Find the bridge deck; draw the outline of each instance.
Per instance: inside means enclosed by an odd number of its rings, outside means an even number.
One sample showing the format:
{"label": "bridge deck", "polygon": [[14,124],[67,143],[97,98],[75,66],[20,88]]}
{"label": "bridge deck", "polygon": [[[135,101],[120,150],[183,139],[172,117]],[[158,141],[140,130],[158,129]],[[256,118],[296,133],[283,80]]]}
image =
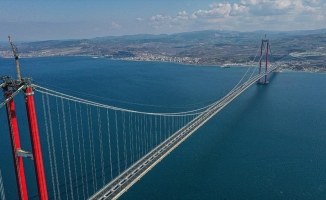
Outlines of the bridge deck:
{"label": "bridge deck", "polygon": [[[265,76],[265,73],[261,73],[251,78],[247,81],[230,92],[201,114],[160,144],[146,155],[126,170],[116,178],[105,186],[92,196],[88,199],[116,199],[120,196],[126,191],[143,176],[165,157],[186,139],[206,122],[238,96],[248,88],[255,83],[260,79]],[[279,67],[279,65],[275,65],[268,70],[267,74],[273,71]]]}

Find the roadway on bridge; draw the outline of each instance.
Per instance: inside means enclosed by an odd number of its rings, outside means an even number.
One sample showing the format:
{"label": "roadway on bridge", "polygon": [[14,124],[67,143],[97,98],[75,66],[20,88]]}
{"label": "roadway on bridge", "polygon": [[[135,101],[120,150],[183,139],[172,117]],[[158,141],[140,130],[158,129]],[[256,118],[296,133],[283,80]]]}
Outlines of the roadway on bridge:
{"label": "roadway on bridge", "polygon": [[126,170],[116,178],[106,185],[92,196],[88,199],[116,199],[122,195],[126,191],[143,176],[157,164],[180,144],[191,135],[206,122],[247,89],[254,84],[264,76],[278,68],[281,64],[276,64],[275,66],[271,66],[269,70],[265,73],[259,74],[251,78],[241,85],[237,87],[232,90],[226,95],[186,125],[172,135],[134,164]]}

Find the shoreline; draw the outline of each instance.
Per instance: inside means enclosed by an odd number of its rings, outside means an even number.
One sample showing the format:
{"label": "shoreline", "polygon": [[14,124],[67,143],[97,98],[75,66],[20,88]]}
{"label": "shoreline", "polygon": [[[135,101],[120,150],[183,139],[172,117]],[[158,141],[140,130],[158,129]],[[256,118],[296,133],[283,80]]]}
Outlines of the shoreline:
{"label": "shoreline", "polygon": [[[208,67],[216,67],[225,68],[227,69],[232,67],[233,68],[250,67],[254,65],[243,64],[239,63],[240,64],[204,64],[192,63],[176,62],[170,61],[150,60],[139,60],[123,59],[111,58],[103,56],[93,55],[54,55],[52,56],[39,56],[21,57],[19,58],[28,59],[33,58],[62,57],[87,57],[95,59],[101,58],[108,59],[116,61],[120,61],[139,62],[150,62],[167,63],[171,63],[183,65],[188,66],[196,66],[201,67],[199,66]],[[286,67],[282,67],[281,70],[293,72],[315,73],[318,74],[325,74],[326,70],[324,71],[316,71],[298,70],[290,69]],[[1,59],[13,59],[15,58],[3,57],[0,56]],[[322,68],[316,68],[319,69],[324,69]]]}

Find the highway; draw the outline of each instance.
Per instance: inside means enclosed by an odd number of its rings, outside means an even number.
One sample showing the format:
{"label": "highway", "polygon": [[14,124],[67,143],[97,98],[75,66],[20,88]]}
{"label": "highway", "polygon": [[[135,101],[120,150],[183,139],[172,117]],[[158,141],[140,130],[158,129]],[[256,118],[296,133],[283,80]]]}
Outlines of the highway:
{"label": "highway", "polygon": [[[265,76],[265,73],[261,73],[251,78],[241,85],[232,90],[226,95],[190,122],[176,132],[135,163],[116,178],[102,188],[92,196],[88,199],[116,199],[122,195],[126,191],[143,176],[171,152],[180,144],[185,140],[204,124],[233,100],[247,89],[254,84],[263,77]],[[274,66],[270,66],[270,68],[266,74],[271,72],[278,68],[281,64],[277,64]]]}

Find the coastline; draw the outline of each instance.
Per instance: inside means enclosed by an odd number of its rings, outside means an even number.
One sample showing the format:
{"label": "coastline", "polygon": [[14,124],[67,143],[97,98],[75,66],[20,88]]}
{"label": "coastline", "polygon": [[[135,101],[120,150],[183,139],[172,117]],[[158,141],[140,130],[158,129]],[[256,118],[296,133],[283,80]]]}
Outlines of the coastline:
{"label": "coastline", "polygon": [[[195,63],[180,62],[156,60],[141,60],[117,58],[111,58],[106,56],[92,55],[49,55],[45,56],[30,56],[26,57],[26,56],[19,57],[25,59],[36,58],[57,57],[87,57],[91,58],[96,59],[102,58],[107,59],[119,61],[142,62],[158,62],[173,63],[183,65],[196,66],[201,67],[199,66],[210,67],[217,67],[224,68],[229,69],[227,68],[248,67],[252,66],[254,65],[249,65],[246,63],[240,63],[232,64],[234,63],[216,64]],[[300,72],[309,73],[313,73],[326,74],[326,68],[313,68],[316,70],[312,70],[311,71],[311,67],[307,69],[310,69],[310,70],[308,70],[304,68],[300,70],[291,68],[291,66],[284,66],[280,68],[283,71]],[[13,58],[8,57],[4,57],[0,56],[1,59],[15,59],[12,57]],[[324,69],[324,71],[322,70],[317,70],[320,69]],[[258,62],[257,65],[258,67]]]}

